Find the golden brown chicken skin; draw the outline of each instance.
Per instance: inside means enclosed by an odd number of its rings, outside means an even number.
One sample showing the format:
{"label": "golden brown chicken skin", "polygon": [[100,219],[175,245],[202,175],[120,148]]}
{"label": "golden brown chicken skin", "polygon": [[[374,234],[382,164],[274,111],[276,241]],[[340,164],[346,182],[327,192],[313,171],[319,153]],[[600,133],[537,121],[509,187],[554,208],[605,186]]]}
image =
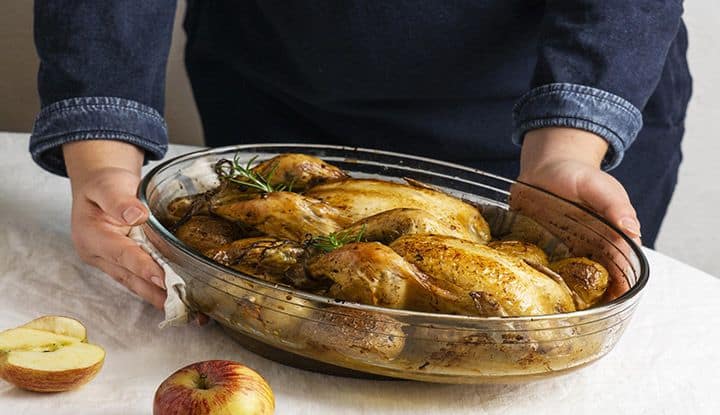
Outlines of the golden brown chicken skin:
{"label": "golden brown chicken skin", "polygon": [[262,162],[252,169],[265,177],[269,177],[271,172],[270,184],[274,186],[283,184],[289,186],[292,184],[292,190],[298,192],[323,183],[329,183],[345,179],[349,177],[343,170],[326,162],[319,158],[309,155],[294,153],[285,153]]}
{"label": "golden brown chicken skin", "polygon": [[439,223],[469,240],[484,243],[490,240],[490,231],[487,223],[476,208],[459,199],[431,188],[371,179],[347,179],[340,181],[316,186],[305,192],[306,196],[321,200],[341,211],[355,222],[376,214],[393,209],[404,208],[411,208],[424,210],[434,216]]}
{"label": "golden brown chicken skin", "polygon": [[430,278],[387,246],[376,242],[347,244],[331,252],[314,258],[307,262],[307,272],[314,277],[327,279],[333,282],[328,292],[331,297],[348,301],[391,308],[421,311],[438,311],[436,293],[432,290],[435,286],[430,282]]}
{"label": "golden brown chicken skin", "polygon": [[547,254],[535,244],[514,240],[509,240],[505,241],[493,241],[487,244],[490,247],[506,254],[546,266],[549,264]]}
{"label": "golden brown chicken skin", "polygon": [[579,296],[581,300],[579,303],[584,305],[580,307],[580,309],[588,308],[600,302],[607,290],[609,285],[609,275],[607,269],[600,264],[587,258],[581,257],[574,257],[563,259],[552,263],[548,266],[560,275],[567,284],[569,288]]}
{"label": "golden brown chicken skin", "polygon": [[219,246],[231,242],[239,236],[239,231],[233,223],[218,217],[202,215],[197,215],[192,217],[177,228],[175,235],[182,241],[189,246],[201,252],[218,247]]}
{"label": "golden brown chicken skin", "polygon": [[269,236],[301,242],[311,236],[325,235],[339,230],[349,225],[351,221],[344,212],[320,200],[291,192],[282,191],[267,193],[252,198],[225,203],[212,204],[210,208],[213,213],[226,219],[255,229]]}
{"label": "golden brown chicken skin", "polygon": [[441,303],[442,311],[452,313],[487,316],[523,316],[548,314],[575,311],[575,306],[570,293],[551,278],[528,265],[520,258],[511,256],[484,245],[451,237],[434,235],[406,235],[393,242],[390,247],[422,272],[432,277],[442,289],[454,293],[458,301]]}
{"label": "golden brown chicken skin", "polygon": [[206,256],[221,264],[229,266],[242,272],[274,282],[281,282],[290,268],[303,262],[306,256],[306,250],[296,242],[269,237],[253,237],[234,241],[204,252]]}
{"label": "golden brown chicken skin", "polygon": [[362,234],[362,240],[369,242],[376,241],[387,245],[401,236],[409,234],[434,234],[452,236],[462,238],[466,234],[458,229],[452,229],[441,222],[428,212],[420,209],[406,208],[398,208],[382,212],[361,220],[342,231],[354,235]]}

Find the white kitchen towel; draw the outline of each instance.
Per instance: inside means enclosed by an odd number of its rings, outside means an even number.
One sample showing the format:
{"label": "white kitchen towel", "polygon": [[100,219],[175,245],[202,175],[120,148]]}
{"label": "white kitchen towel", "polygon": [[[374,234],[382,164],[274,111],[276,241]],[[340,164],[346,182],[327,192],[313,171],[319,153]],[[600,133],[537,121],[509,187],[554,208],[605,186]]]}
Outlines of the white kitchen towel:
{"label": "white kitchen towel", "polygon": [[138,243],[162,268],[165,275],[164,280],[167,293],[167,297],[164,304],[164,310],[165,316],[163,321],[159,325],[160,329],[170,326],[181,326],[186,324],[197,316],[188,305],[187,299],[186,286],[184,281],[170,266],[166,258],[156,250],[146,237],[141,227],[137,226],[132,228],[128,236]]}

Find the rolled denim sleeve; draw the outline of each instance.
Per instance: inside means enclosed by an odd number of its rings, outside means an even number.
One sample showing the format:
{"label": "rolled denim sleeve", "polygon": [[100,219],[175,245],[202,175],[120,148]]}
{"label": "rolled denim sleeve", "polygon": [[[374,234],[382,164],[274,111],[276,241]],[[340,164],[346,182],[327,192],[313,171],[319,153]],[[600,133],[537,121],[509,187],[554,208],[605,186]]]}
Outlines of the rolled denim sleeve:
{"label": "rolled denim sleeve", "polygon": [[514,127],[513,140],[521,145],[524,134],[531,129],[553,126],[580,128],[597,134],[609,142],[609,150],[602,168],[609,170],[617,166],[642,127],[642,111],[659,82],[670,46],[680,28],[682,9],[682,0],[577,0],[573,1],[547,0],[540,30],[537,61],[530,91],[517,102],[513,112]]}
{"label": "rolled denim sleeve", "polygon": [[41,110],[35,121],[30,141],[30,151],[34,160],[42,167],[53,173],[67,175],[61,149],[62,144],[74,141],[96,139],[118,140],[133,144],[145,150],[146,159],[157,159],[163,157],[167,149],[167,129],[163,118],[166,63],[171,39],[176,0],[35,0],[34,11],[35,43],[40,60],[38,87],[41,103]]}

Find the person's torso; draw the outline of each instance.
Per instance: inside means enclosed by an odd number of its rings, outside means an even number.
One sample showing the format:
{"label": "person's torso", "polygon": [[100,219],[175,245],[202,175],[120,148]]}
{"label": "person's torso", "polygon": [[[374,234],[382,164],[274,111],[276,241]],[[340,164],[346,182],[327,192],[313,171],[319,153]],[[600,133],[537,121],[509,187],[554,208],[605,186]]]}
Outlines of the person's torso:
{"label": "person's torso", "polygon": [[210,146],[243,141],[315,141],[402,151],[462,162],[484,159],[505,160],[517,158],[518,150],[510,141],[512,106],[530,87],[544,2],[531,0],[386,1],[368,0],[316,1],[189,1],[186,28],[188,34],[187,63]]}

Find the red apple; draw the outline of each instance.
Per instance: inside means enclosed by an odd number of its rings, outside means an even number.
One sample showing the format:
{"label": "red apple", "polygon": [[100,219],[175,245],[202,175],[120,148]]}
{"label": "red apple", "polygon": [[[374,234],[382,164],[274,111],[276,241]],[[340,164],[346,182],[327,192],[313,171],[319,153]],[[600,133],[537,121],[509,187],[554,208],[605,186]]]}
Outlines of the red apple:
{"label": "red apple", "polygon": [[74,389],[92,380],[99,373],[105,358],[105,351],[99,346],[87,343],[86,329],[78,320],[60,316],[44,316],[19,327],[0,332],[0,378],[21,388],[39,392],[59,392]]}
{"label": "red apple", "polygon": [[175,372],[161,384],[155,394],[153,415],[179,415],[183,414],[204,415],[243,415],[247,414],[260,415],[274,414],[274,395],[267,382],[255,371],[237,362],[222,360],[210,360],[189,365]]}

